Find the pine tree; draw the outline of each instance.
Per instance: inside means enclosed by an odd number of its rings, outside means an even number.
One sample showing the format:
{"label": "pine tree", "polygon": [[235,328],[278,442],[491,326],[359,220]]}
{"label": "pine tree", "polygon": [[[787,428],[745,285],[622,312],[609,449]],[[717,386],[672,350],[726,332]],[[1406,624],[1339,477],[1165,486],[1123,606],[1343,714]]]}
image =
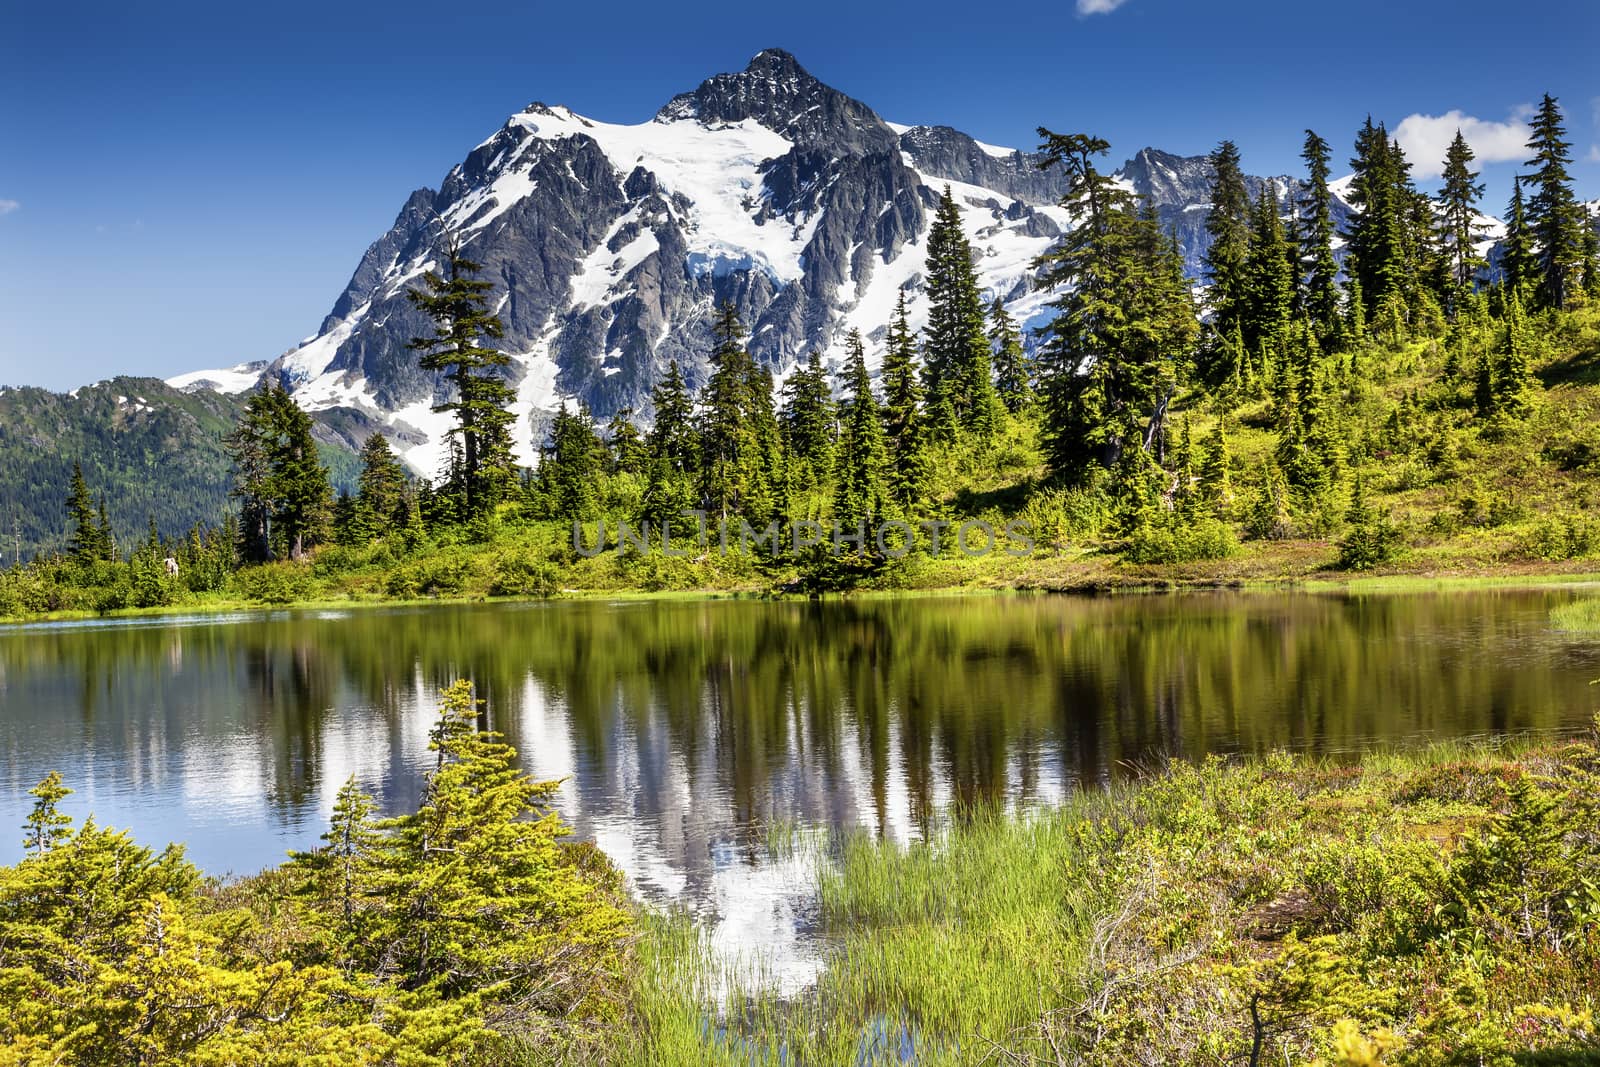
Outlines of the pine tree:
{"label": "pine tree", "polygon": [[586,406],[581,406],[577,412],[570,412],[564,400],[555,416],[550,433],[549,446],[541,455],[539,478],[550,514],[560,520],[589,520],[597,513],[599,501],[598,483],[603,467],[604,447],[594,429],[592,419]]}
{"label": "pine tree", "polygon": [[1229,448],[1226,433],[1226,418],[1219,418],[1216,429],[1206,443],[1199,473],[1198,495],[1205,506],[1216,518],[1227,519],[1231,508],[1233,495],[1229,475]]}
{"label": "pine tree", "polygon": [[495,733],[477,728],[481,713],[470,683],[463,680],[447,688],[429,746],[437,755],[436,767],[427,777],[419,810],[392,823],[393,857],[378,888],[384,905],[362,945],[364,965],[407,990],[427,989],[448,998],[492,991],[499,1002],[558,1018],[593,1008],[585,1002],[617,979],[619,941],[629,926],[628,916],[560,847],[569,829],[550,807],[558,782],[535,782],[515,768],[515,752]]}
{"label": "pine tree", "polygon": [[273,516],[273,522],[291,560],[299,560],[326,536],[332,497],[327,471],[321,466],[319,454],[312,435],[313,424],[309,415],[280,386],[274,397],[275,435],[269,440],[267,453],[272,472],[273,494],[278,504]]}
{"label": "pine tree", "polygon": [[1442,186],[1438,198],[1443,250],[1448,266],[1449,297],[1447,305],[1452,317],[1458,313],[1485,263],[1474,247],[1483,227],[1478,223],[1476,206],[1484,191],[1484,185],[1476,181],[1478,173],[1470,169],[1474,154],[1458,129],[1446,155]]}
{"label": "pine tree", "polygon": [[1237,146],[1231,140],[1223,140],[1207,159],[1212,172],[1210,206],[1204,225],[1211,240],[1205,256],[1205,275],[1209,284],[1207,299],[1212,311],[1202,373],[1211,382],[1220,382],[1242,372],[1242,352],[1236,351],[1227,342],[1242,325],[1251,238],[1250,203]]}
{"label": "pine tree", "polygon": [[652,405],[656,419],[646,441],[651,460],[663,460],[674,472],[687,475],[695,471],[700,459],[694,424],[693,400],[676,361],[672,361],[665,376],[652,391]]}
{"label": "pine tree", "polygon": [[922,395],[917,364],[916,342],[908,321],[903,291],[890,327],[881,370],[884,393],[883,422],[889,461],[889,487],[892,498],[902,510],[912,509],[924,498],[931,475],[925,437],[928,423],[921,408]]}
{"label": "pine tree", "polygon": [[1069,188],[1061,203],[1078,221],[1059,246],[1038,260],[1040,288],[1058,293],[1042,361],[1047,453],[1052,475],[1069,484],[1084,484],[1095,467],[1114,468],[1126,448],[1159,449],[1168,402],[1176,385],[1178,368],[1190,357],[1197,329],[1191,295],[1173,244],[1162,235],[1152,212],[1135,210],[1131,196],[1093,163],[1110,148],[1104,140],[1082,134],[1062,135],[1041,129],[1045,164],[1064,167]]}
{"label": "pine tree", "polygon": [[1531,409],[1535,386],[1530,361],[1530,341],[1521,300],[1517,290],[1511,288],[1506,296],[1503,339],[1498,346],[1491,377],[1492,411],[1516,418],[1525,415]]}
{"label": "pine tree", "polygon": [[1555,98],[1546,93],[1531,124],[1532,137],[1527,146],[1536,154],[1526,165],[1538,168],[1530,178],[1535,190],[1527,204],[1527,224],[1536,246],[1540,302],[1544,307],[1565,308],[1580,286],[1583,257],[1582,212],[1573,193],[1568,168],[1572,160],[1561,111]]}
{"label": "pine tree", "polygon": [[793,473],[798,488],[819,485],[829,477],[832,469],[836,434],[835,417],[827,374],[818,351],[813,348],[805,366],[794,369],[784,387],[784,404],[779,418],[785,445],[792,460]]}
{"label": "pine tree", "polygon": [[983,441],[992,434],[997,401],[991,376],[989,340],[985,332],[985,314],[971,251],[951,189],[945,186],[929,233],[925,285],[930,308],[924,353],[930,407],[949,404],[959,425]]}
{"label": "pine tree", "polygon": [[993,362],[997,393],[1009,412],[1015,415],[1031,404],[1033,397],[1032,368],[1014,319],[1007,310],[1002,299],[997,296],[990,308],[990,339],[993,350]]}
{"label": "pine tree", "polygon": [[1369,116],[1357,138],[1350,197],[1357,210],[1348,233],[1347,273],[1359,287],[1367,317],[1376,320],[1382,310],[1402,324],[1408,321],[1415,274],[1412,233],[1416,193],[1409,180],[1408,167],[1398,144],[1390,139],[1383,124],[1374,125]]}
{"label": "pine tree", "polygon": [[337,930],[344,939],[347,952],[357,947],[362,916],[378,905],[377,890],[384,853],[384,838],[373,815],[376,807],[373,797],[361,790],[352,774],[337,793],[328,831],[321,836],[322,846],[309,852],[291,852],[291,868],[307,879],[308,887],[324,908],[338,915]]}
{"label": "pine tree", "polygon": [[454,412],[457,424],[451,432],[461,443],[460,493],[468,520],[487,514],[503,499],[517,479],[509,431],[514,418],[509,408],[516,393],[497,371],[510,363],[508,355],[481,342],[502,337],[504,324],[488,309],[493,283],[475,278],[483,267],[462,255],[458,244],[452,241],[446,252],[447,268],[443,276],[431,271],[424,276],[424,288],[407,290],[409,301],[434,321],[434,335],[413,339],[408,346],[420,353],[419,366],[425,370],[444,372],[456,390],[455,398],[432,408],[437,412]]}
{"label": "pine tree", "polygon": [[72,476],[66,501],[66,508],[72,527],[69,543],[69,552],[75,562],[85,565],[106,559],[109,554],[109,547],[103,530],[97,519],[92,500],[83,475],[80,462],[74,461]]}
{"label": "pine tree", "polygon": [[281,385],[272,384],[250,395],[239,425],[227,439],[227,447],[234,466],[235,486],[232,493],[241,500],[241,557],[250,562],[262,562],[282,553],[298,560],[327,534],[333,495],[312,434],[313,422]]}
{"label": "pine tree", "polygon": [[24,823],[25,835],[23,841],[24,851],[40,857],[70,836],[71,817],[59,812],[59,802],[74,791],[63,786],[60,771],[52,771],[27,793],[37,799]]}
{"label": "pine tree", "polygon": [[846,396],[841,405],[842,433],[833,513],[836,526],[851,532],[860,524],[871,530],[884,513],[888,497],[884,471],[888,460],[880,414],[866,365],[864,344],[858,331],[852,331],[847,343]]}
{"label": "pine tree", "polygon": [[1307,196],[1300,203],[1301,215],[1299,256],[1304,295],[1301,305],[1323,340],[1332,339],[1339,326],[1338,266],[1333,249],[1334,229],[1331,212],[1332,197],[1328,187],[1330,150],[1329,144],[1312,131],[1307,129],[1302,156],[1308,168]]}
{"label": "pine tree", "polygon": [[362,466],[354,512],[354,525],[362,541],[384,536],[395,526],[404,524],[407,480],[404,469],[383,434],[374,431],[364,443],[360,455]]}
{"label": "pine tree", "polygon": [[610,468],[614,473],[641,474],[646,470],[648,463],[648,454],[642,437],[632,420],[634,413],[633,408],[624,406],[615,412],[606,429],[606,441],[609,451]]}
{"label": "pine tree", "polygon": [[1291,318],[1294,294],[1294,274],[1291,248],[1284,238],[1275,191],[1270,183],[1263,183],[1252,213],[1250,238],[1242,289],[1237,308],[1246,353],[1282,353]]}
{"label": "pine tree", "polygon": [[765,520],[777,505],[775,480],[782,473],[773,466],[781,460],[776,419],[772,410],[770,374],[758,366],[743,344],[743,330],[731,303],[720,308],[713,332],[717,344],[710,358],[712,373],[700,397],[701,502],[705,510],[722,520],[741,515],[752,520]]}
{"label": "pine tree", "polygon": [[1507,230],[1502,249],[1501,268],[1502,282],[1507,290],[1520,290],[1531,288],[1537,281],[1539,268],[1534,254],[1533,241],[1527,218],[1521,177],[1513,177],[1513,194],[1507,210]]}
{"label": "pine tree", "polygon": [[1584,290],[1591,300],[1600,301],[1600,212],[1591,217],[1584,211],[1583,220],[1583,257]]}

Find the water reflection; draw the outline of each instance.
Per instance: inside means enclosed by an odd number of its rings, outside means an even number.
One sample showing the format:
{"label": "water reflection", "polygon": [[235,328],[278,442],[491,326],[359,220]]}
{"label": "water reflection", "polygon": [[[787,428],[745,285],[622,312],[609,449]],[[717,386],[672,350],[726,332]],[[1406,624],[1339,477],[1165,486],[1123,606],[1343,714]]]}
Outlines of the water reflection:
{"label": "water reflection", "polygon": [[[686,902],[711,919],[727,945],[770,950],[796,976],[812,965],[793,943],[814,920],[798,861],[774,862],[764,848],[767,825],[856,826],[902,841],[920,833],[952,802],[1047,803],[1082,783],[1102,782],[1156,756],[1293,747],[1326,751],[1433,736],[1575,727],[1588,720],[1600,657],[1592,643],[1551,632],[1548,609],[1579,594],[1575,589],[1397,596],[1218,594],[1088,600],[1024,597],[805,603],[708,602],[570,603],[246,615],[102,625],[53,625],[0,631],[0,818],[17,827],[29,806],[25,791],[53,767],[77,790],[69,810],[135,829],[144,841],[182,840],[207,870],[251,871],[315,840],[338,786],[353,773],[391,813],[415,805],[438,688],[460,675],[477,682],[487,725],[506,733],[536,775],[566,778],[560,803],[577,830],[616,857],[645,897]],[[20,854],[20,831],[0,845],[5,861]]]}

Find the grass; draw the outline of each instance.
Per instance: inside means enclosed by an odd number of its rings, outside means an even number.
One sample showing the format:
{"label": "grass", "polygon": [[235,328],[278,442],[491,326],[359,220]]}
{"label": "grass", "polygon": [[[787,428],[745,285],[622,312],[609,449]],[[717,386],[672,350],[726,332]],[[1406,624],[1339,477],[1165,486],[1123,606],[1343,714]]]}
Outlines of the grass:
{"label": "grass", "polygon": [[[1349,762],[1283,754],[1236,763],[1173,764],[1134,784],[1079,792],[1059,807],[1027,813],[977,812],[955,816],[929,839],[904,847],[858,834],[820,841],[775,828],[783,848],[815,848],[828,962],[816,984],[798,996],[781,997],[753,968],[733,966],[712,952],[704,933],[681,914],[651,915],[641,950],[633,1026],[619,1031],[604,1061],[621,1064],[964,1064],[1244,1063],[1258,1035],[1271,1063],[1600,1063],[1600,834],[1595,831],[1600,774],[1596,737],[1449,742],[1418,751],[1374,751]],[[1392,1050],[1370,1061],[1354,1055],[1367,1046]]]}
{"label": "grass", "polygon": [[1593,632],[1600,631],[1600,598],[1579,600],[1553,608],[1551,612],[1551,620],[1555,629],[1572,632]]}

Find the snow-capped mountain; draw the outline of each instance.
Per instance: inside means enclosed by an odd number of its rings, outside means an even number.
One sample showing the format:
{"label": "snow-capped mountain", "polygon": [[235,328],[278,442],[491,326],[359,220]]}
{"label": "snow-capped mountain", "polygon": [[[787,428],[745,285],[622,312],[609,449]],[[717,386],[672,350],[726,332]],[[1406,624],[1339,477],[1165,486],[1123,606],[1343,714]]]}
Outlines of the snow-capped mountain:
{"label": "snow-capped mountain", "polygon": [[[767,49],[739,73],[719,75],[670,101],[649,122],[622,126],[588,119],[564,107],[534,103],[510,119],[447,174],[439,189],[411,193],[390,230],[371,245],[317,333],[272,362],[178,376],[172,385],[235,392],[269,376],[285,383],[303,406],[351,429],[382,425],[414,469],[431,474],[442,461],[447,420],[430,409],[441,396],[441,380],[419,370],[406,342],[429,328],[404,294],[440,262],[446,236],[453,235],[493,282],[518,396],[517,447],[530,462],[547,413],[567,398],[584,400],[602,418],[625,406],[648,418],[648,392],[671,359],[681,363],[692,385],[703,380],[713,308],[727,301],[737,306],[755,356],[781,375],[814,347],[836,361],[850,329],[860,328],[875,362],[897,298],[905,291],[915,326],[925,315],[919,284],[936,197],[946,184],[956,195],[988,296],[1001,296],[1021,323],[1039,322],[1046,297],[1030,289],[1031,261],[1058,238],[1067,222],[1061,174],[1039,169],[1034,154],[983,144],[949,127],[896,125],[814,78],[788,53]],[[1144,149],[1117,171],[1176,230],[1190,272],[1199,273],[1209,181],[1206,160]],[[1291,178],[1275,178],[1279,194],[1298,193]]]}

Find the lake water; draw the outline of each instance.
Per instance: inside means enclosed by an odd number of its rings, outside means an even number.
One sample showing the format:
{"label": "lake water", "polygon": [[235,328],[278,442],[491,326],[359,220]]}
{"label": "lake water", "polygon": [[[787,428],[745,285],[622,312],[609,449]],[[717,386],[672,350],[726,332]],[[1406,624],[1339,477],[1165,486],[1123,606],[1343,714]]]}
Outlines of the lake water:
{"label": "lake water", "polygon": [[901,841],[918,835],[953,802],[1049,803],[1077,786],[1107,781],[1161,757],[1288,748],[1333,753],[1467,735],[1578,729],[1600,703],[1600,641],[1552,629],[1549,608],[1596,590],[1548,588],[1394,595],[1228,592],[1096,598],[1013,596],[809,602],[704,601],[566,602],[289,612],[0,627],[1,863],[18,859],[28,788],[56,768],[75,791],[66,810],[133,831],[143,843],[186,842],[191,858],[209,872],[251,873],[317,841],[337,788],[352,774],[393,814],[416,804],[439,688],[460,675],[476,681],[488,722],[519,748],[525,766],[539,777],[566,778],[559,805],[577,832],[613,856],[645,899],[681,902],[705,920],[722,946],[766,953],[799,979],[816,963],[806,946],[814,907],[803,859],[772,860],[765,847],[769,824],[860,828]]}

